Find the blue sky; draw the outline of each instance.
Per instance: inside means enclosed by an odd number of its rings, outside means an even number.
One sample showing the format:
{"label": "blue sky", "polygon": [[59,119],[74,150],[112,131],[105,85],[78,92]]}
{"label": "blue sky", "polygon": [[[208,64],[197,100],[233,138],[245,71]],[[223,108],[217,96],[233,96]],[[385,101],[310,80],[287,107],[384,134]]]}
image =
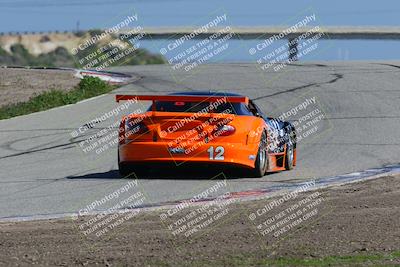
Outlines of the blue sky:
{"label": "blue sky", "polygon": [[226,0],[111,0],[0,0],[0,31],[4,32],[13,31],[36,31],[59,30],[70,30],[75,29],[78,20],[82,29],[99,28],[110,26],[128,11],[135,10],[141,18],[142,25],[151,26],[192,25],[209,14],[219,9],[225,10],[229,17],[232,25],[281,25],[290,18],[303,11],[310,8],[314,10],[323,25],[378,25],[399,26],[400,16],[400,1],[391,0],[381,1],[344,0],[330,1],[304,0],[283,0],[277,1],[255,0],[244,1]]}
{"label": "blue sky", "polygon": [[[137,13],[139,17],[139,26],[187,26],[200,25],[209,20],[213,14],[219,14],[226,13],[228,18],[227,25],[240,26],[273,25],[288,25],[302,14],[316,13],[317,19],[316,24],[326,26],[400,26],[400,0],[383,0],[379,1],[361,0],[338,0],[334,1],[310,0],[281,0],[277,1],[261,0],[249,0],[245,1],[231,0],[0,0],[0,32],[53,31],[76,30],[78,20],[81,29],[108,28],[125,19],[128,14]],[[357,41],[333,40],[326,44],[325,52],[303,60],[353,60],[400,59],[399,41]],[[226,58],[227,61],[244,61],[249,60],[248,54],[237,52]],[[161,42],[144,43],[146,48],[157,54]],[[247,41],[240,45],[232,42],[233,47],[242,45],[251,46],[254,41]],[[237,47],[236,51],[243,51]]]}

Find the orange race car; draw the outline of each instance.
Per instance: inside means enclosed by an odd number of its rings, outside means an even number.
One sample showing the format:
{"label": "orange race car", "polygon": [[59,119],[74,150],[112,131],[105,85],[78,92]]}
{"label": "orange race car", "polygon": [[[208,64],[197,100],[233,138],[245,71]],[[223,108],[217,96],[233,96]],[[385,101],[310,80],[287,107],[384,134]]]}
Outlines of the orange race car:
{"label": "orange race car", "polygon": [[255,103],[245,96],[229,93],[195,92],[185,92],[168,95],[116,95],[116,102],[124,100],[152,101],[152,105],[146,112],[130,114],[122,118],[119,129],[118,163],[120,174],[125,176],[135,172],[140,173],[150,169],[153,164],[158,163],[169,166],[177,166],[182,164],[203,165],[211,165],[219,167],[239,167],[254,177],[261,177],[267,172],[273,172],[292,169],[296,164],[296,131],[292,124],[265,116]]}

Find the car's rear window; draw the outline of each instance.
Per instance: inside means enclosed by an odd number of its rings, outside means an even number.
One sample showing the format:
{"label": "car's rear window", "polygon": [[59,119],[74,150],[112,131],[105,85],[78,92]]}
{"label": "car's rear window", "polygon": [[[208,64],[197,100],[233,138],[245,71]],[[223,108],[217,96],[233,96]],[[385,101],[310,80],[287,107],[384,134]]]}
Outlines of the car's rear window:
{"label": "car's rear window", "polygon": [[[188,112],[192,113],[201,112],[207,112],[207,110],[211,110],[209,108],[210,103],[206,102],[185,102],[181,101],[169,102],[156,101],[156,111],[167,112]],[[224,103],[217,106],[216,110],[212,110],[211,112],[216,113],[224,113],[240,115],[252,115],[243,104],[239,103]],[[151,107],[148,109],[151,110]]]}

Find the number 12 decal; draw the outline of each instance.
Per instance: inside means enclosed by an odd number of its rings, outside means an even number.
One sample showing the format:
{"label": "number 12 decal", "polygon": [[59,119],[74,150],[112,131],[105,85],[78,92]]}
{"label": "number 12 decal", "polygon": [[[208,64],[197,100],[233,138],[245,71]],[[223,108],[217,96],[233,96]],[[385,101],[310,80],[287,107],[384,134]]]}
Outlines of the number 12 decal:
{"label": "number 12 decal", "polygon": [[208,150],[207,151],[209,154],[209,159],[212,160],[224,160],[224,147],[220,146],[216,147],[215,149],[215,151],[213,146],[210,146]]}

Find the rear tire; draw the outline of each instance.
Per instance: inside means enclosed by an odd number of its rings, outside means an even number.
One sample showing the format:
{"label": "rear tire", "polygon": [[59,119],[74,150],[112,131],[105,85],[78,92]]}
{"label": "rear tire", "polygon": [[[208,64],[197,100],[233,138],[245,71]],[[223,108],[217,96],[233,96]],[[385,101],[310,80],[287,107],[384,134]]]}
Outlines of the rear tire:
{"label": "rear tire", "polygon": [[255,168],[250,171],[250,176],[255,177],[259,178],[264,176],[268,168],[268,154],[267,137],[266,132],[263,132],[262,136],[261,137],[256,159],[255,164]]}
{"label": "rear tire", "polygon": [[285,169],[288,170],[292,170],[294,165],[293,166],[294,160],[294,144],[290,139],[289,141],[286,145],[285,162]]}
{"label": "rear tire", "polygon": [[123,164],[119,163],[119,173],[122,178],[132,178],[134,179],[138,178],[138,179],[148,174],[147,170],[143,167],[129,165],[127,164]]}
{"label": "rear tire", "polygon": [[118,153],[118,165],[119,173],[122,178],[140,178],[137,176],[141,175],[146,174],[146,170],[143,167],[139,166],[133,166],[130,164],[125,164],[120,162],[120,158]]}
{"label": "rear tire", "polygon": [[128,178],[132,172],[128,166],[124,164],[119,163],[118,165],[119,169],[119,173],[122,178]]}

